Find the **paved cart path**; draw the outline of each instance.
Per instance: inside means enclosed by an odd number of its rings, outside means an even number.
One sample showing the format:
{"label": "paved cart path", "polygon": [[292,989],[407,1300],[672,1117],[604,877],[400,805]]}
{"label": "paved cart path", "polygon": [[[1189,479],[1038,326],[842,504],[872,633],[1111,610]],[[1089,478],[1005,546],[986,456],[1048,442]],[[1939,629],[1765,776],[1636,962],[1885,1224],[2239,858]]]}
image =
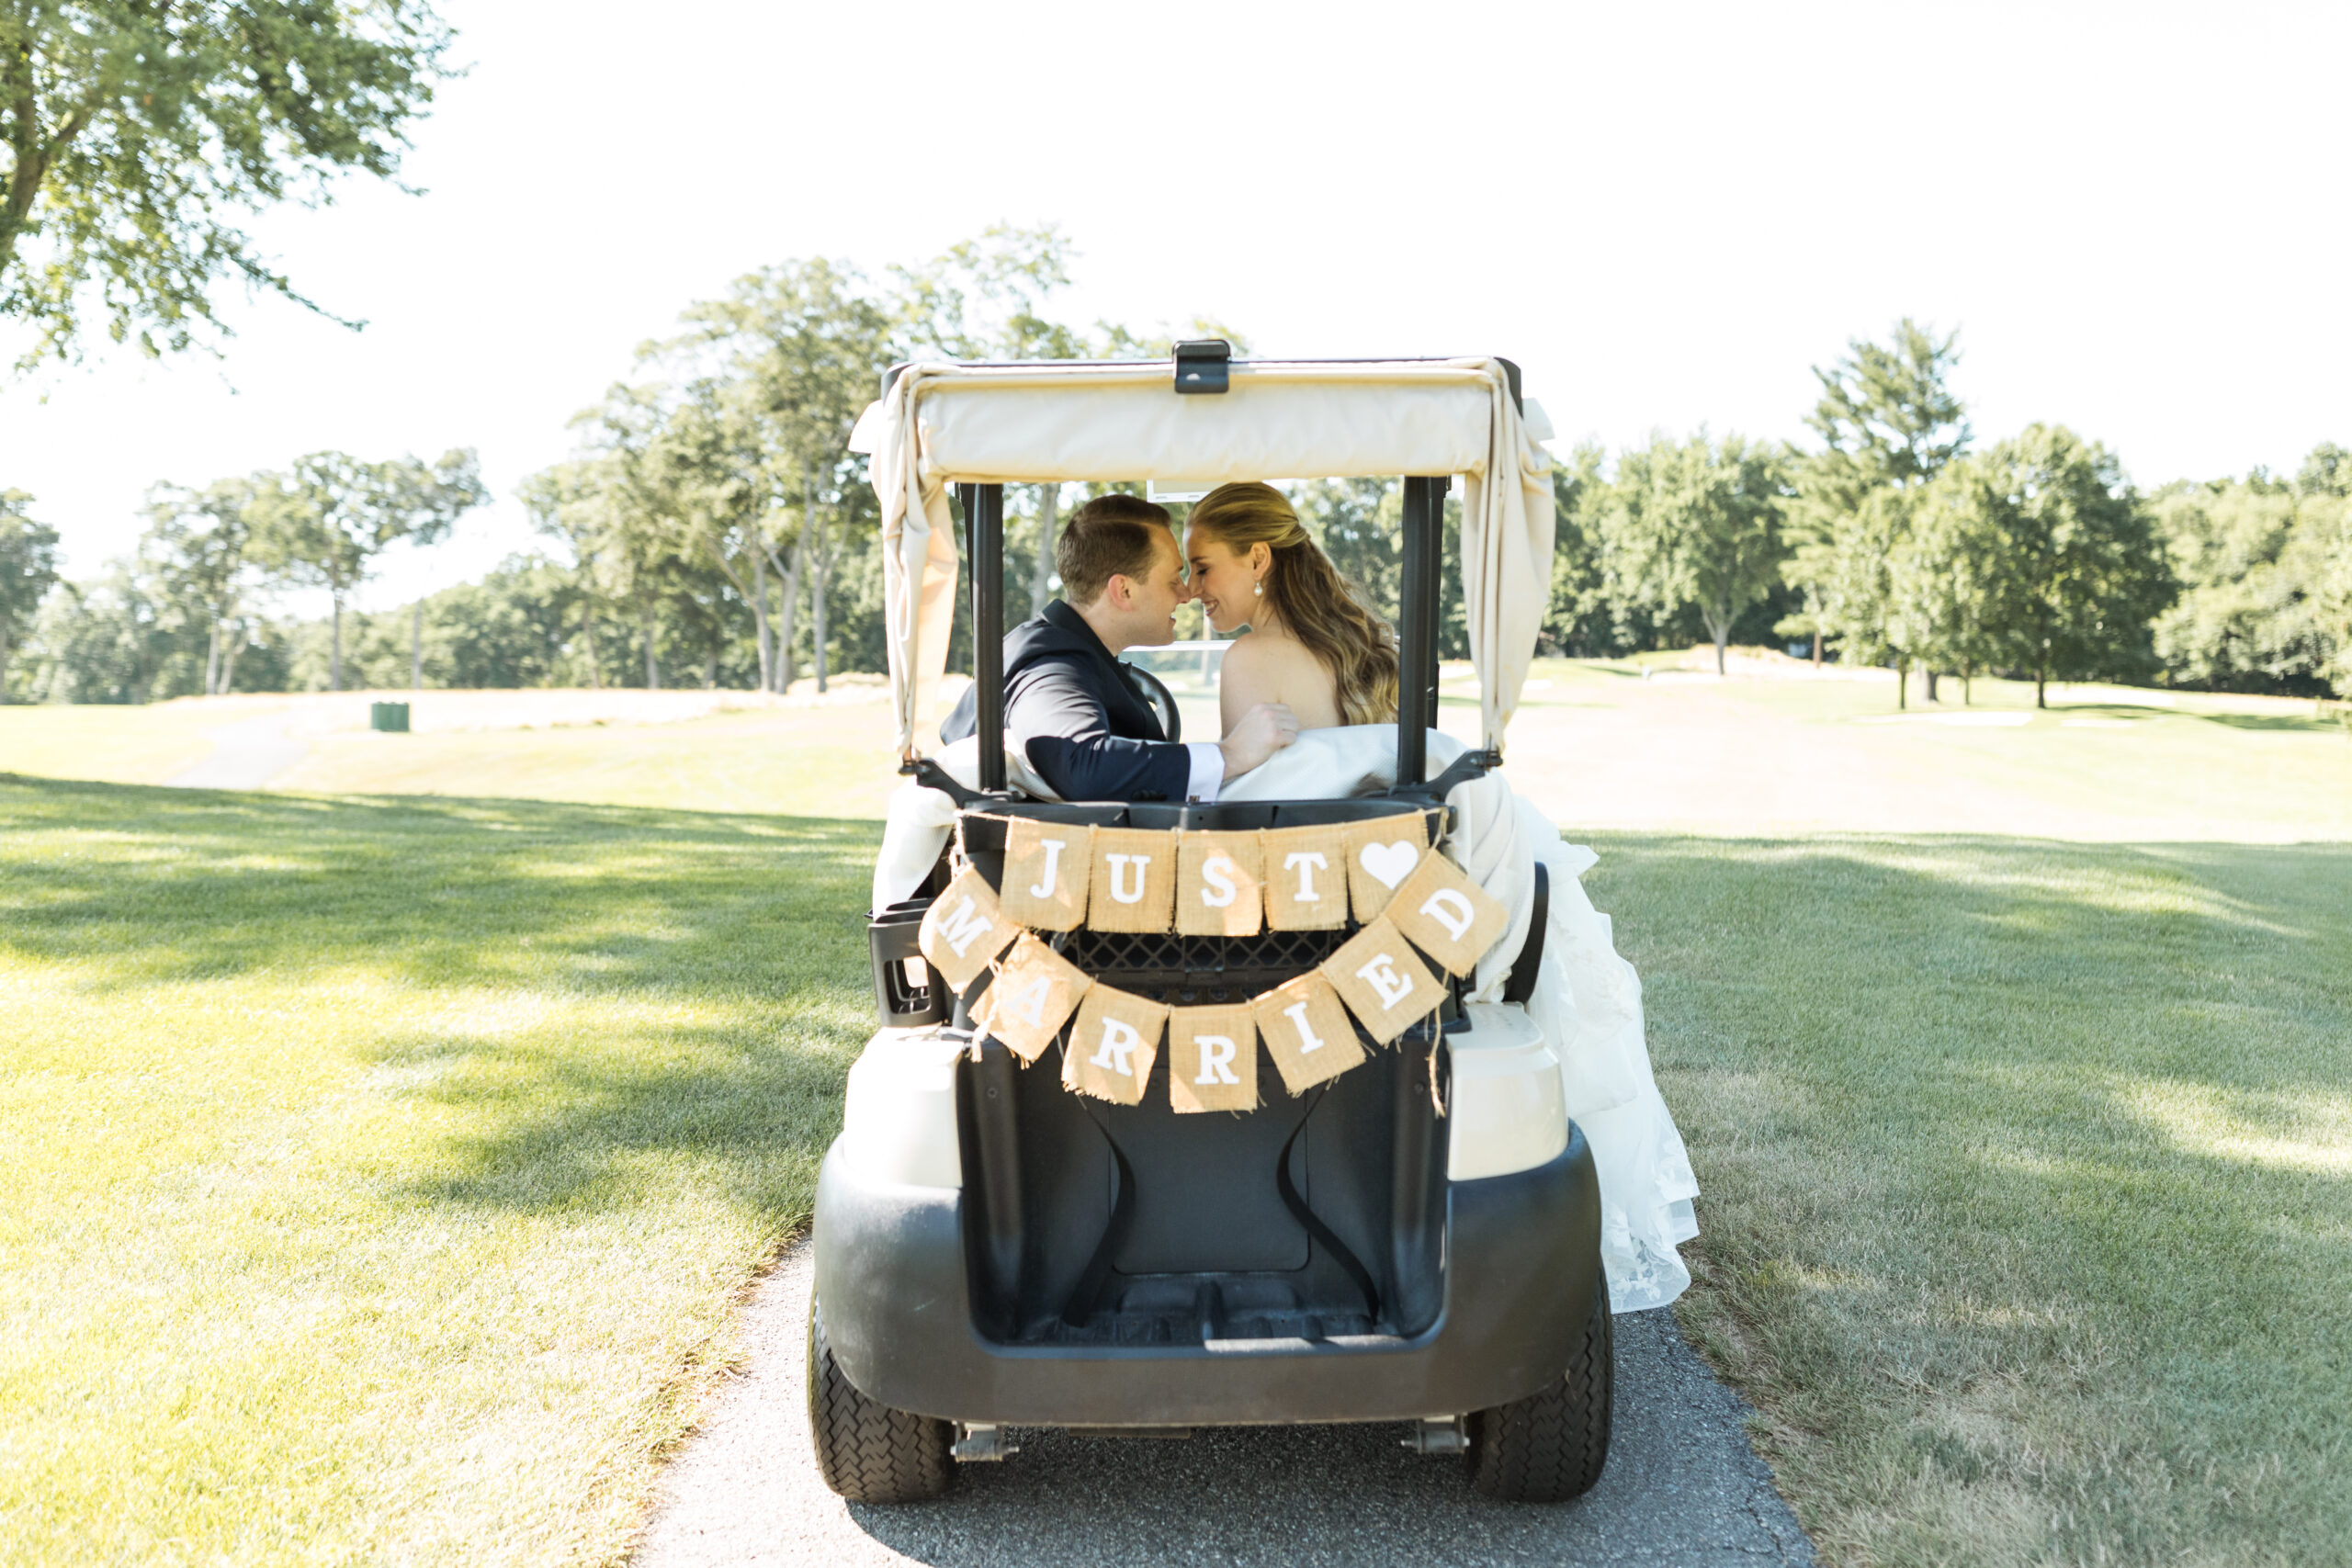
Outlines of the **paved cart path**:
{"label": "paved cart path", "polygon": [[665,1477],[663,1502],[634,1562],[638,1568],[696,1568],[715,1564],[1261,1564],[1672,1563],[1679,1568],[1814,1562],[1812,1550],[1744,1435],[1745,1403],[1713,1378],[1663,1311],[1617,1318],[1617,1401],[1612,1453],[1602,1483],[1582,1501],[1559,1507],[1495,1506],[1469,1492],[1460,1461],[1418,1457],[1400,1447],[1401,1427],[1206,1430],[1189,1440],[1102,1440],[1022,1430],[1022,1452],[1000,1464],[966,1466],[947,1501],[893,1508],[847,1505],[822,1486],[809,1449],[802,1382],[811,1256],[803,1243],[760,1289],[746,1310],[750,1362]]}
{"label": "paved cart path", "polygon": [[264,788],[274,779],[305,759],[309,744],[286,733],[295,719],[294,714],[276,711],[207,730],[216,748],[211,755],[167,781],[175,787],[251,790]]}

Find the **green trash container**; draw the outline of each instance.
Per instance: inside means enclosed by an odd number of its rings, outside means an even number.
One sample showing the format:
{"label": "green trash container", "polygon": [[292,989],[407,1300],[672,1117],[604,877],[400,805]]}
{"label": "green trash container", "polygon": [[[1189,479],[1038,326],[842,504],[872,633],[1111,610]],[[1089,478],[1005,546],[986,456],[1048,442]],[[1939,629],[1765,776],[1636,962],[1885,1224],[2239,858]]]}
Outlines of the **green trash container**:
{"label": "green trash container", "polygon": [[371,704],[370,727],[372,730],[389,733],[406,733],[410,731],[410,705],[406,703],[378,702]]}

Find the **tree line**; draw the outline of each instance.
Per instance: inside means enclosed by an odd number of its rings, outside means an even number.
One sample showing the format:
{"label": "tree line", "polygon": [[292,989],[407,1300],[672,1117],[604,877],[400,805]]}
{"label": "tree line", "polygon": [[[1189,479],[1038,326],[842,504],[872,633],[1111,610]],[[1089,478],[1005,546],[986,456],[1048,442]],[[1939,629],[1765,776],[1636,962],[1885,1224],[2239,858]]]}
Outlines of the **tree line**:
{"label": "tree line", "polygon": [[[575,454],[525,480],[519,497],[548,547],[396,610],[368,615],[345,607],[388,547],[445,539],[485,497],[471,452],[370,463],[331,452],[198,488],[157,485],[139,550],[86,582],[56,581],[55,538],[20,491],[0,495],[0,693],[11,700],[140,702],[190,693],[365,688],[723,685],[769,691],[885,667],[881,564],[873,495],[846,439],[886,366],[902,359],[1080,357],[1166,354],[1167,337],[1055,321],[1046,312],[1068,279],[1069,247],[1053,229],[1001,229],[877,281],[823,258],[766,268],[684,311],[677,333],[639,349],[634,371],[574,419]],[[1556,462],[1557,537],[1545,651],[1593,657],[1710,642],[1722,670],[1730,646],[1763,644],[1899,671],[1898,702],[1984,674],[2316,694],[2352,684],[2352,454],[2323,444],[2290,480],[2267,474],[2137,491],[2110,450],[2059,424],[2038,424],[1982,447],[1951,384],[1957,341],[1907,320],[1822,368],[1805,445],[1663,432],[1614,454],[1582,444]],[[1376,606],[1401,595],[1400,483],[1365,479],[1306,482],[1295,494],[1304,521]],[[1098,485],[1008,487],[1007,600],[1034,612],[1059,587],[1050,570],[1057,521]],[[289,585],[326,590],[330,614],[308,622],[271,616],[271,596]],[[1448,553],[1441,650],[1467,653],[1456,563]],[[959,622],[951,660],[968,660],[968,627]]]}

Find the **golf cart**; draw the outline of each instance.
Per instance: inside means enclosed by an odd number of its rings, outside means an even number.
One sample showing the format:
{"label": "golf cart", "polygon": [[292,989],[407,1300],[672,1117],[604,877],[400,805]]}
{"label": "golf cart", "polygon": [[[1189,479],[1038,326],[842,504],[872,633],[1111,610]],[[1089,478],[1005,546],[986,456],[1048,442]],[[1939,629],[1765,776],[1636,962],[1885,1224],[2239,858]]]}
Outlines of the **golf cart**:
{"label": "golf cart", "polygon": [[[1457,827],[1448,794],[1497,765],[1548,587],[1553,516],[1540,423],[1508,361],[1238,362],[1217,343],[1179,344],[1173,362],[907,366],[894,370],[858,433],[883,500],[893,684],[903,761],[937,816],[891,822],[870,928],[880,1028],[849,1076],[843,1130],[822,1164],[816,1201],[807,1397],[825,1481],[853,1501],[910,1502],[947,1490],[960,1463],[1005,1459],[1015,1427],[1063,1427],[1105,1437],[1178,1435],[1201,1425],[1396,1422],[1421,1453],[1465,1456],[1472,1485],[1496,1499],[1557,1502],[1588,1490],[1605,1463],[1612,1413],[1610,1301],[1600,1261],[1600,1201],[1591,1153],[1565,1111],[1557,1057],[1526,1010],[1545,935],[1542,866],[1489,962],[1442,977],[1431,1014],[1384,1044],[1359,1028],[1363,1064],[1292,1096],[1272,1074],[1255,1111],[1180,1114],[1162,1054],[1137,1104],[1072,1093],[1046,1057],[1026,1066],[987,1026],[986,972],[958,992],[924,955],[918,931],[954,877],[1003,885],[1008,840],[1025,823],[1215,834],[1396,823],[1437,852]],[[1148,479],[1165,492],[1239,478],[1403,475],[1400,719],[1376,766],[1346,773],[1285,752],[1206,805],[1054,801],[1003,744],[1002,484]],[[1218,936],[1079,928],[1036,934],[1091,981],[1159,1004],[1241,1004],[1314,971],[1363,928],[1353,918],[1333,928]],[[1454,474],[1467,479],[1461,558],[1487,744],[1476,750],[1435,731],[1443,502]],[[960,536],[968,560],[978,732],[957,753],[921,756],[914,739],[944,664]]]}

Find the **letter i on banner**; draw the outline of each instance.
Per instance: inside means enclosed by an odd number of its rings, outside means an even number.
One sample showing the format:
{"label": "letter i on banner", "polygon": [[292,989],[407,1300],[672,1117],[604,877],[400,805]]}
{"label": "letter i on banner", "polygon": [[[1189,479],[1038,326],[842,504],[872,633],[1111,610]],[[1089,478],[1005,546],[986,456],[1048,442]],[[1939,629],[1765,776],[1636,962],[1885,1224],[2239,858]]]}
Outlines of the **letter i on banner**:
{"label": "letter i on banner", "polygon": [[925,913],[918,932],[919,946],[925,959],[944,976],[949,987],[960,993],[984,971],[991,961],[1022,932],[1019,925],[1002,916],[995,893],[977,869],[968,866],[954,879]]}
{"label": "letter i on banner", "polygon": [[1268,926],[1278,931],[1336,930],[1346,926],[1349,910],[1346,834],[1342,826],[1267,829],[1260,834],[1264,862],[1265,897]]}
{"label": "letter i on banner", "polygon": [[999,889],[1000,904],[1005,914],[1019,923],[1038,930],[1060,931],[1077,929],[1086,919],[1091,868],[1092,826],[1014,818],[1007,822],[1004,867]]}
{"label": "letter i on banner", "polygon": [[1354,1025],[1334,987],[1319,971],[1311,971],[1254,998],[1250,1005],[1260,1032],[1290,1094],[1296,1097],[1313,1085],[1333,1077],[1361,1064],[1365,1058]]}
{"label": "letter i on banner", "polygon": [[1257,1030],[1250,1008],[1246,1005],[1174,1007],[1169,1020],[1170,1099],[1177,1113],[1254,1111],[1259,1103],[1257,1078]]}
{"label": "letter i on banner", "polygon": [[1470,974],[1485,952],[1509,931],[1510,913],[1442,853],[1430,853],[1395,893],[1385,915],[1406,937],[1453,975]]}
{"label": "letter i on banner", "polygon": [[1258,832],[1201,831],[1182,833],[1179,840],[1175,928],[1183,935],[1240,937],[1258,935],[1263,924],[1262,857]]}
{"label": "letter i on banner", "polygon": [[1177,835],[1173,830],[1096,828],[1091,851],[1092,882],[1087,923],[1091,930],[1125,932],[1163,932],[1170,930],[1176,874]]}
{"label": "letter i on banner", "polygon": [[1063,1083],[1071,1090],[1125,1105],[1139,1104],[1150,1077],[1170,1010],[1165,1005],[1100,983],[1088,989],[1064,1052]]}

